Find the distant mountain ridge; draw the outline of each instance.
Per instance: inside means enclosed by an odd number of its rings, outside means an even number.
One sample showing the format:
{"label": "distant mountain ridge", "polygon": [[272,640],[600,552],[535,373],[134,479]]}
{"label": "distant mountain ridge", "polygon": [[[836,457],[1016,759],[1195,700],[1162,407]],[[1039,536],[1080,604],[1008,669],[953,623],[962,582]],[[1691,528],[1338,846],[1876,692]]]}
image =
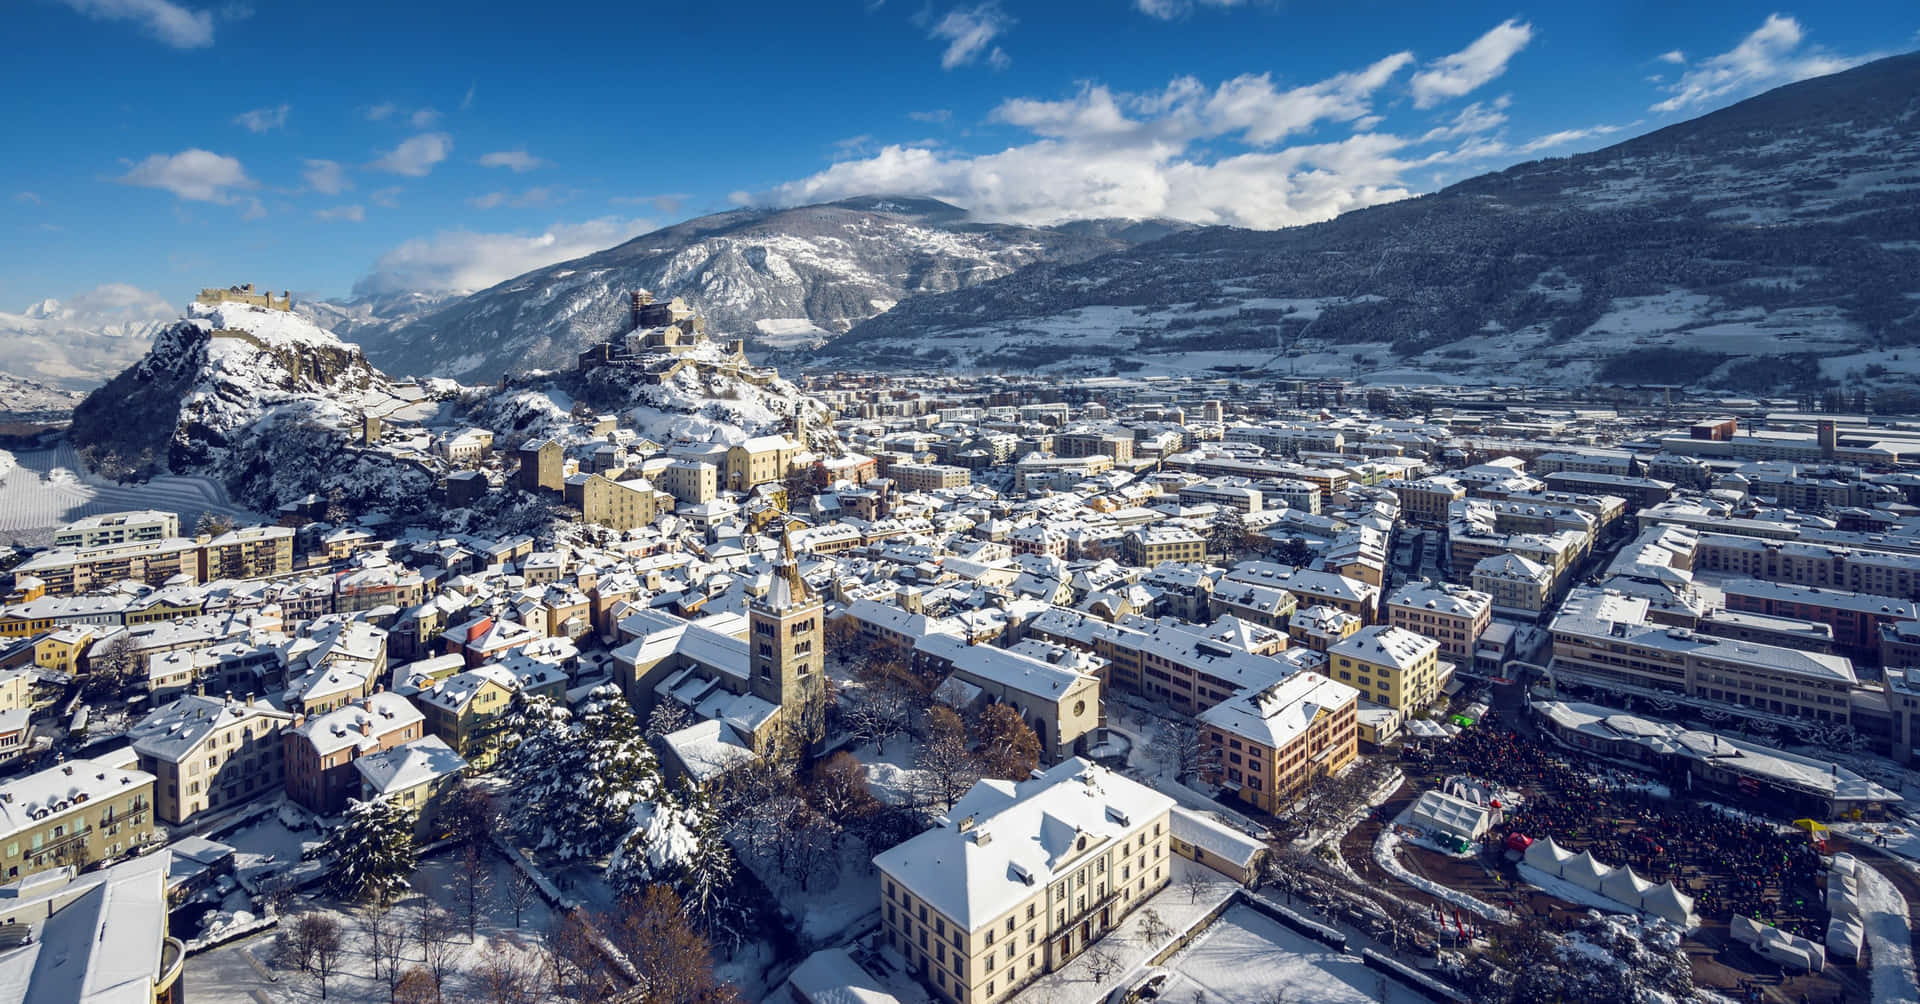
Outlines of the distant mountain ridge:
{"label": "distant mountain ridge", "polygon": [[785,210],[742,209],[693,219],[639,237],[607,250],[546,267],[394,322],[375,319],[351,331],[374,363],[389,372],[480,380],[530,369],[571,367],[577,352],[615,332],[626,321],[626,293],[643,287],[661,298],[681,296],[705,316],[717,337],[744,337],[753,348],[783,348],[820,343],[912,297],[973,286],[1038,262],[1077,262],[1186,228],[1170,221],[1081,221],[1051,228],[972,223],[963,209],[928,198],[870,196]]}
{"label": "distant mountain ridge", "polygon": [[1754,391],[1805,380],[1912,379],[1920,358],[1920,54],[1908,54],[1779,88],[1728,108],[1588,154],[1529,163],[1462,182],[1431,195],[1352,212],[1326,223],[1270,232],[1200,228],[1084,262],[1043,263],[991,282],[906,302],[826,344],[811,364],[1096,372],[1336,374],[1399,382],[1471,381],[1571,383],[1597,379],[1702,384]]}

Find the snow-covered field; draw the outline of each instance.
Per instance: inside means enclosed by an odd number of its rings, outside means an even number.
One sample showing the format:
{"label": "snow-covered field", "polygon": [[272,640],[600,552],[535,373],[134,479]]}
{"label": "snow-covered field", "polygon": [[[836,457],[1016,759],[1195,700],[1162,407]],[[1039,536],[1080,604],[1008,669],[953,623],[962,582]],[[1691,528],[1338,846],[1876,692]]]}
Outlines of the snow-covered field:
{"label": "snow-covered field", "polygon": [[[486,859],[491,891],[476,923],[476,937],[469,942],[463,925],[453,939],[457,961],[444,993],[447,1001],[487,1000],[481,977],[482,968],[494,959],[509,959],[532,972],[539,938],[550,921],[547,905],[536,897],[522,913],[518,928],[506,895],[512,875],[512,865],[493,854]],[[258,990],[270,1001],[298,1004],[321,1000],[318,978],[276,964],[270,932],[188,959],[185,976],[193,1000],[207,1004],[259,1004]],[[339,969],[328,981],[326,999],[347,1004],[383,1004],[391,997],[384,983],[374,977],[358,912],[333,901],[298,900],[282,921],[310,909],[325,911],[341,924],[346,946]],[[411,893],[395,905],[394,914],[412,923],[430,902],[461,916],[453,893],[455,872],[461,866],[458,854],[448,852],[422,862],[413,879]],[[418,945],[410,945],[409,960],[419,963]],[[277,982],[262,974],[278,976]]]}
{"label": "snow-covered field", "polygon": [[84,516],[133,509],[159,509],[179,514],[182,531],[189,533],[204,512],[231,517],[247,523],[267,520],[232,503],[221,485],[206,477],[164,475],[145,483],[123,485],[89,474],[71,447],[64,445],[52,450],[24,452],[15,455],[18,466],[0,477],[0,538],[27,544],[46,543],[56,527]]}
{"label": "snow-covered field", "polygon": [[1230,908],[1214,925],[1165,964],[1174,974],[1162,988],[1161,999],[1204,1004],[1251,1004],[1283,1000],[1305,1004],[1337,1004],[1371,1002],[1390,1004],[1422,1004],[1426,999],[1412,989],[1366,967],[1359,956],[1340,953],[1300,935],[1250,907],[1241,905]]}

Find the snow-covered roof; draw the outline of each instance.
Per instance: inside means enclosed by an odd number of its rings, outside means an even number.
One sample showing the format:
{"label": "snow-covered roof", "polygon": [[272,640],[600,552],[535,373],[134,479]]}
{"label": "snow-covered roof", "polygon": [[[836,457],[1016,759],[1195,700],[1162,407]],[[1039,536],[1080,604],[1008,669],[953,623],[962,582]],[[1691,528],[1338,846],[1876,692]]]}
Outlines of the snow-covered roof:
{"label": "snow-covered roof", "polygon": [[464,771],[469,764],[439,737],[430,735],[386,750],[368,754],[353,761],[355,768],[366,783],[376,794],[382,796],[409,789],[438,778]]}
{"label": "snow-covered roof", "polygon": [[0,1000],[8,1004],[149,1004],[166,955],[167,879],[172,855],[165,850],[127,861],[56,886],[49,884],[35,888],[51,912],[28,943],[0,956]]}
{"label": "snow-covered roof", "polygon": [[1150,827],[1173,808],[1173,800],[1135,781],[1076,757],[1064,761],[1038,777],[1018,783],[982,779],[949,810],[949,825],[939,826],[875,856],[875,865],[918,898],[969,932],[991,923],[1084,860],[1086,853]]}

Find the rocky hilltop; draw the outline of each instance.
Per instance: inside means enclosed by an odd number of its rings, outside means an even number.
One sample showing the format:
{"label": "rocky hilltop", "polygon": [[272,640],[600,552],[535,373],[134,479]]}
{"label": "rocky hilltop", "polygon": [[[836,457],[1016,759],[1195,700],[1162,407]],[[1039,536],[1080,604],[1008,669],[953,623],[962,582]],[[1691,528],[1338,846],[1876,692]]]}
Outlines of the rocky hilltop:
{"label": "rocky hilltop", "polygon": [[1592,153],[1527,163],[1414,199],[1353,212],[1324,224],[1270,232],[1204,228],[1080,263],[1043,263],[990,283],[906,302],[826,344],[815,365],[1135,372],[1355,374],[1383,382],[1671,382],[1759,392],[1807,382],[1911,379],[1920,357],[1920,55],[1906,55],[1775,90],[1723,110]]}

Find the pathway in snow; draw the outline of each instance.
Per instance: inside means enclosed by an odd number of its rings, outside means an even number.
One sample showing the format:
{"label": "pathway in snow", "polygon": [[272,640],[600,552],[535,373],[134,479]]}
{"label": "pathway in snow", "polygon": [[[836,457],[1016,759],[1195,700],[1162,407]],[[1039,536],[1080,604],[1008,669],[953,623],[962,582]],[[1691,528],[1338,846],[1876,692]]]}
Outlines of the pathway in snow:
{"label": "pathway in snow", "polygon": [[1428,894],[1474,913],[1482,917],[1504,923],[1516,923],[1517,919],[1511,912],[1483,901],[1466,893],[1452,889],[1413,873],[1399,860],[1397,850],[1403,838],[1391,825],[1383,829],[1374,846],[1374,858],[1381,867],[1402,881]]}
{"label": "pathway in snow", "polygon": [[1893,884],[1875,869],[1862,863],[1857,867],[1862,915],[1871,956],[1871,979],[1873,1000],[1878,1004],[1913,1004],[1920,1001],[1920,983],[1916,982],[1908,903]]}

